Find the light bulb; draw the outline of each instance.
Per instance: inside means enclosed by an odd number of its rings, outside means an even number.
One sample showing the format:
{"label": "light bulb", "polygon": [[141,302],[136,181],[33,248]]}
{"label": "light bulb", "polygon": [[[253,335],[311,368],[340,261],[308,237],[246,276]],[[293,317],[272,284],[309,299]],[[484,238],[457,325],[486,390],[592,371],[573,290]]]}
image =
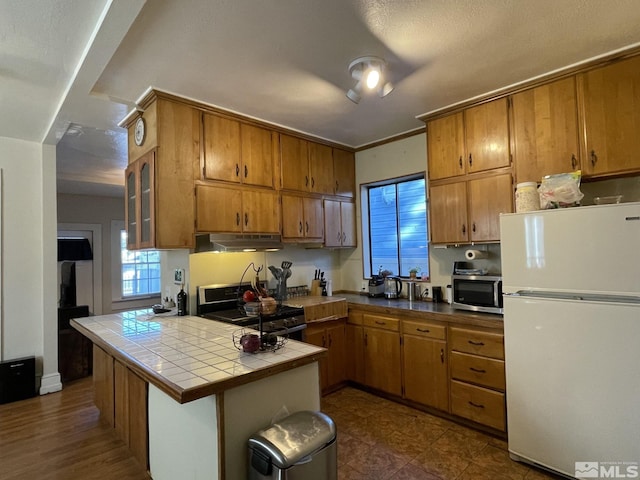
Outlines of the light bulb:
{"label": "light bulb", "polygon": [[369,89],[373,89],[377,86],[380,79],[380,72],[375,68],[371,68],[368,73],[367,78],[366,84]]}

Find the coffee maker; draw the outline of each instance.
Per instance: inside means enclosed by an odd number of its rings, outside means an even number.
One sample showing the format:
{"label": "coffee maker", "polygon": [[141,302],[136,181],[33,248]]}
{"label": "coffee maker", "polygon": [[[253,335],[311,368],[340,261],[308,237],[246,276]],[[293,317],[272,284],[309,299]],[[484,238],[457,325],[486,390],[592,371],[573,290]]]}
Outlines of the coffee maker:
{"label": "coffee maker", "polygon": [[369,281],[368,286],[368,297],[384,297],[384,277],[377,275],[373,275]]}

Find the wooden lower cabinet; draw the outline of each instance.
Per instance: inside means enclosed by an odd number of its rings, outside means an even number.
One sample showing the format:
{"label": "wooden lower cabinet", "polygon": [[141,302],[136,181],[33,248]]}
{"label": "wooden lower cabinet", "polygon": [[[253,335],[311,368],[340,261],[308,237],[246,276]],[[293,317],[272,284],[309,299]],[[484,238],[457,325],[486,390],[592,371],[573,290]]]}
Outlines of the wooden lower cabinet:
{"label": "wooden lower cabinet", "polygon": [[403,356],[404,398],[425,405],[431,406],[440,410],[449,411],[449,381],[447,371],[447,347],[444,326],[435,326],[418,322],[403,322]]}
{"label": "wooden lower cabinet", "polygon": [[95,403],[100,412],[101,420],[113,427],[116,436],[124,442],[141,465],[148,469],[148,410],[147,406],[148,390],[148,383],[122,363],[115,359],[99,347],[93,346]]}
{"label": "wooden lower cabinet", "polygon": [[485,388],[453,380],[451,383],[451,413],[502,431],[506,431],[505,397],[504,393],[498,392]]}
{"label": "wooden lower cabinet", "polygon": [[398,396],[402,395],[401,357],[400,338],[398,331],[398,320],[387,317],[381,317],[376,315],[364,314],[363,319],[364,325],[363,329],[364,341],[364,384],[374,388]]}
{"label": "wooden lower cabinet", "polygon": [[449,327],[450,350],[451,404],[451,413],[501,431],[506,431],[505,378],[504,345],[504,337],[502,333],[479,328]]}
{"label": "wooden lower cabinet", "polygon": [[346,369],[346,321],[342,318],[341,320],[313,323],[309,323],[306,332],[306,342],[318,346],[323,347],[328,349],[328,356],[320,360],[320,379],[322,392],[326,393],[331,391],[345,382],[347,378]]}
{"label": "wooden lower cabinet", "polygon": [[347,379],[353,382],[364,384],[365,380],[364,353],[364,333],[362,323],[362,313],[350,311],[348,317],[346,328],[346,335],[347,349],[346,353],[347,365],[346,371]]}

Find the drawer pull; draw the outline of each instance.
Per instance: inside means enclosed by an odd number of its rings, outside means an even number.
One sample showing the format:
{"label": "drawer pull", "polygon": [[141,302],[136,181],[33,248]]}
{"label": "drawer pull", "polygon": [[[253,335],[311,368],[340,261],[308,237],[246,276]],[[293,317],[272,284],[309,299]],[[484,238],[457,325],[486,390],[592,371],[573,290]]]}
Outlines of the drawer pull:
{"label": "drawer pull", "polygon": [[477,342],[470,340],[468,340],[468,343],[475,346],[483,346],[486,345],[482,342]]}
{"label": "drawer pull", "polygon": [[386,325],[386,322],[382,322],[377,320],[374,322],[378,325]]}
{"label": "drawer pull", "polygon": [[475,402],[469,401],[468,400],[469,405],[474,406],[472,407],[480,408],[484,409],[485,408],[484,405],[478,404],[473,403]]}
{"label": "drawer pull", "polygon": [[444,364],[444,349],[441,349],[440,354],[441,363]]}
{"label": "drawer pull", "polygon": [[477,369],[473,367],[469,367],[470,370],[477,373],[486,373],[486,370],[482,369]]}
{"label": "drawer pull", "polygon": [[417,328],[415,329],[419,332],[425,333],[429,333],[430,331],[429,329],[425,329]]}

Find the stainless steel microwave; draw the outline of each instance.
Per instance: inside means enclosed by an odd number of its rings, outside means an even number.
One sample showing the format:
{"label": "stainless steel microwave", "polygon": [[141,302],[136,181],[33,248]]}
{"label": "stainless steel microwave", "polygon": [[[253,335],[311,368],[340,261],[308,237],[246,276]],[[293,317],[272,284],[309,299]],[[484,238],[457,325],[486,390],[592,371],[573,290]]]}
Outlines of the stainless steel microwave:
{"label": "stainless steel microwave", "polygon": [[501,314],[503,313],[502,282],[502,276],[480,275],[452,275],[452,306],[459,309],[482,312]]}

